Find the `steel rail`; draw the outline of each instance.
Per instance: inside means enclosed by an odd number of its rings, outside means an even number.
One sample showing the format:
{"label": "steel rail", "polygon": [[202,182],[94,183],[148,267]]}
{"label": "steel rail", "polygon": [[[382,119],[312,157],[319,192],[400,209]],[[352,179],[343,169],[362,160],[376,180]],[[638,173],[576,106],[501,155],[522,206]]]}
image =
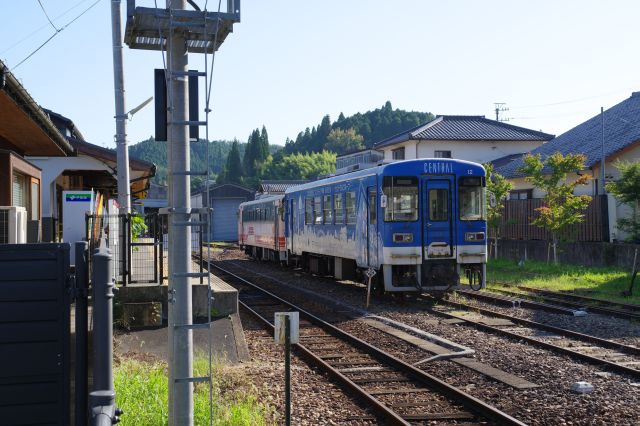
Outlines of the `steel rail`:
{"label": "steel rail", "polygon": [[[523,340],[529,343],[584,361],[596,366],[605,366],[609,369],[635,377],[640,377],[640,370],[635,369],[600,358],[585,354],[563,347],[559,346],[492,326],[435,309],[429,309],[429,311],[437,315],[451,319],[456,319],[461,320],[479,329],[493,333],[507,336],[516,340]],[[486,309],[472,306],[457,302],[439,299],[439,303],[445,304],[460,309],[464,309],[473,311],[510,320],[528,326],[554,332],[563,333],[569,336],[577,338],[592,339],[592,343],[597,343],[603,345],[608,345],[608,348],[624,350],[629,352],[636,353],[639,349],[631,346],[623,345],[610,341],[564,329],[557,328],[552,326],[541,324],[499,313]]]}
{"label": "steel rail", "polygon": [[[624,319],[640,319],[640,314],[632,312],[618,310],[616,309],[594,306],[560,299],[552,296],[548,296],[541,294],[527,294],[526,292],[533,293],[536,291],[524,290],[525,292],[521,292],[501,289],[492,289],[491,291],[503,294],[508,296],[515,297],[531,298],[542,297],[545,301],[550,302],[556,305],[564,306],[578,310],[584,310],[589,312],[613,316]],[[545,305],[549,307],[553,305]]]}
{"label": "steel rail", "polygon": [[[370,404],[371,409],[391,424],[398,425],[408,425],[410,424],[394,411],[365,391],[365,390],[313,353],[301,343],[297,343],[292,345],[295,351],[300,353],[306,359],[319,368],[328,373],[335,379],[345,386],[359,398]],[[264,327],[273,333],[274,331],[274,325],[267,319],[244,302],[239,300],[240,306],[250,313],[260,321]]]}
{"label": "steel rail", "polygon": [[[551,300],[557,299],[559,301],[577,304],[582,300],[581,306],[593,311],[599,310],[603,310],[603,313],[618,314],[626,318],[630,317],[636,319],[640,319],[640,305],[636,305],[619,302],[610,301],[596,298],[566,293],[534,288],[523,286],[517,286],[518,289],[528,292],[538,294],[546,299]],[[624,309],[617,309],[614,307],[622,308]],[[565,301],[561,299],[570,299]],[[599,304],[604,306],[597,306]]]}
{"label": "steel rail", "polygon": [[[425,385],[431,389],[462,405],[470,411],[493,421],[506,425],[524,425],[524,423],[488,404],[433,376],[358,338],[340,329],[316,316],[245,279],[213,263],[209,263],[212,267],[267,295],[293,310],[299,311],[301,316],[333,335],[367,352],[379,360],[403,372],[413,379]],[[360,387],[352,382],[349,387]],[[344,376],[338,370],[331,374],[337,374]],[[326,363],[320,360],[330,368],[334,368]]]}
{"label": "steel rail", "polygon": [[524,298],[510,298],[496,294],[489,294],[486,292],[482,292],[463,289],[456,289],[456,292],[465,296],[493,303],[500,303],[508,306],[512,306],[514,302],[518,302],[520,306],[555,313],[567,315],[574,315],[575,310],[528,300]]}

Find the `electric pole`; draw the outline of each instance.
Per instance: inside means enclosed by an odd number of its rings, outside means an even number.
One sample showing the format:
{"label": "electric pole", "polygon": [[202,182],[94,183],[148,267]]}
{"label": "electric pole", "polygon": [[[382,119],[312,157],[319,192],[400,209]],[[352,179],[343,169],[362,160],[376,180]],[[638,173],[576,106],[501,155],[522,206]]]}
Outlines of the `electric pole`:
{"label": "electric pole", "polygon": [[116,141],[117,155],[117,179],[119,211],[120,214],[129,214],[131,209],[129,166],[129,158],[126,134],[126,118],[124,81],[123,60],[122,31],[120,0],[112,0],[111,5],[112,31],[113,57],[114,90],[115,98]]}
{"label": "electric pole", "polygon": [[[193,426],[193,383],[211,382],[211,367],[207,376],[193,377],[193,328],[209,328],[210,324],[193,324],[192,313],[192,291],[191,278],[210,278],[209,272],[191,272],[191,230],[204,225],[209,226],[209,219],[202,221],[195,220],[195,215],[202,215],[202,209],[192,209],[190,202],[190,175],[210,175],[209,166],[205,172],[190,170],[190,151],[189,126],[208,126],[208,118],[204,121],[190,121],[188,108],[189,102],[188,81],[190,76],[207,77],[209,72],[188,71],[188,50],[193,53],[214,53],[232,30],[234,23],[240,22],[240,0],[227,0],[227,12],[210,12],[201,10],[190,0],[196,11],[186,10],[186,0],[166,0],[166,9],[137,7],[134,2],[128,2],[125,40],[130,48],[137,49],[166,51],[168,58],[165,71],[167,91],[167,117],[169,206],[166,210],[168,227],[168,257],[169,271],[168,294],[168,314],[169,426]],[[207,307],[210,313],[211,290],[209,286]],[[210,404],[210,416],[214,412]],[[207,209],[206,218],[210,217]]]}
{"label": "electric pole", "polygon": [[506,103],[502,102],[496,102],[498,103],[494,103],[494,109],[495,113],[496,121],[508,121],[508,118],[502,118],[501,120],[500,114],[503,112],[509,111],[509,110],[506,106],[505,108]]}
{"label": "electric pole", "polygon": [[[168,293],[172,302],[168,304],[169,346],[170,373],[169,377],[170,409],[169,425],[193,425],[193,383],[184,379],[191,378],[193,369],[193,334],[191,328],[183,327],[192,324],[192,289],[190,277],[191,267],[191,229],[186,225],[190,219],[190,176],[184,173],[190,169],[190,148],[188,120],[188,57],[184,32],[171,27],[168,55],[168,106],[168,149],[171,159],[169,189],[171,194],[170,209],[168,217],[168,237],[173,250],[169,250],[168,256],[170,273]],[[186,0],[166,0],[171,14],[186,9]]]}

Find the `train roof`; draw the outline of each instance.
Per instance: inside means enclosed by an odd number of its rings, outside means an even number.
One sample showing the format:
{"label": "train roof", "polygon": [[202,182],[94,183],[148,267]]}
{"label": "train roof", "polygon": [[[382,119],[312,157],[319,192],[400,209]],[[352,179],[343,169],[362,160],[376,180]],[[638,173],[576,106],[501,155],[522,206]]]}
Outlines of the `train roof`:
{"label": "train roof", "polygon": [[254,200],[241,203],[240,206],[242,207],[261,204],[266,203],[273,201],[280,200],[284,198],[284,194],[276,194],[278,195],[267,196]]}
{"label": "train roof", "polygon": [[484,167],[481,164],[469,161],[457,159],[435,158],[422,158],[418,159],[414,159],[398,161],[335,176],[295,186],[287,189],[285,194],[287,194],[320,186],[337,183],[368,176],[387,173],[395,175],[400,171],[406,174],[415,175],[421,175],[426,173],[426,169],[429,164],[436,165],[450,165],[454,172],[458,173],[462,173],[469,169],[470,167],[479,172],[481,171],[481,176],[485,175]]}

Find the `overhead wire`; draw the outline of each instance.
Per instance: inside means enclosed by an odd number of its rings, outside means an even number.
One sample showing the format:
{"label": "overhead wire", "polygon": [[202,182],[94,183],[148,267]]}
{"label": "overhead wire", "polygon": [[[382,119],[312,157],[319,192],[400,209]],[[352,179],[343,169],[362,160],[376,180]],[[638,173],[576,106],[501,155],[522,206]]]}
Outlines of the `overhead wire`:
{"label": "overhead wire", "polygon": [[[1,51],[0,50],[0,55],[1,55],[11,50],[45,28],[49,26],[48,24],[44,24],[31,32],[19,40],[8,47]],[[81,0],[69,8],[59,15],[55,17],[52,21],[56,22],[55,21],[65,16],[70,12],[89,0]]]}
{"label": "overhead wire", "polygon": [[547,107],[575,103],[598,98],[608,96],[622,92],[632,90],[632,88],[622,88],[617,90],[605,93],[567,100],[548,103],[540,104],[527,105],[517,106],[509,106],[509,109],[529,109]]}
{"label": "overhead wire", "polygon": [[71,25],[90,10],[102,0],[97,0],[93,3],[81,13],[74,18],[55,32],[44,42],[33,51],[16,65],[11,68],[11,71],[13,71],[29,59],[34,55],[47,44],[56,36],[62,32],[65,29]]}
{"label": "overhead wire", "polygon": [[58,32],[60,31],[53,23],[45,9],[41,1],[42,0],[37,0],[38,3],[48,21],[52,27],[56,32]]}

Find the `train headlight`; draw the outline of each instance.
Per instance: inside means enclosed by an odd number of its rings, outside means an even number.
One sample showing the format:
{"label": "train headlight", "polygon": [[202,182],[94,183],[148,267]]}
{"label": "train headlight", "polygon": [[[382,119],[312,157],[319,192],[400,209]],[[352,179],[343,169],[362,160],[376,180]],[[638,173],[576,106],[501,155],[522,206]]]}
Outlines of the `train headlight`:
{"label": "train headlight", "polygon": [[465,241],[484,241],[485,237],[485,233],[483,232],[468,232],[466,233],[465,234]]}
{"label": "train headlight", "polygon": [[394,233],[393,236],[393,242],[396,243],[409,243],[413,242],[413,234],[409,233]]}

